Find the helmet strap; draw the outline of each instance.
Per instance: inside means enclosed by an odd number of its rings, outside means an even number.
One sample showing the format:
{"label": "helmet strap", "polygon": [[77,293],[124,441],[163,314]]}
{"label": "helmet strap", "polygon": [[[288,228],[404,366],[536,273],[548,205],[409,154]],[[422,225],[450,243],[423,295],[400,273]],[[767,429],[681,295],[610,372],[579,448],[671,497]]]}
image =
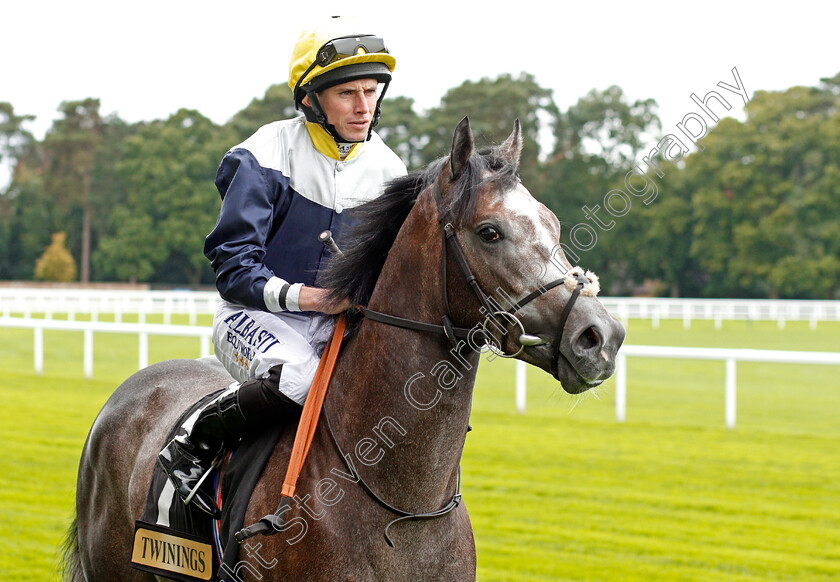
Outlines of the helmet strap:
{"label": "helmet strap", "polygon": [[303,111],[307,121],[318,124],[326,130],[336,143],[347,143],[347,141],[339,135],[334,125],[328,123],[326,115],[321,107],[316,93],[308,91],[305,93],[309,98],[310,105],[308,108],[301,100],[299,107]]}
{"label": "helmet strap", "polygon": [[381,113],[381,104],[384,98],[386,92],[391,81],[387,81],[383,83],[383,87],[381,92],[377,100],[374,113],[369,129],[367,140],[369,140],[371,136],[373,130],[378,124],[380,119]]}
{"label": "helmet strap", "polygon": [[318,124],[326,130],[333,138],[337,144],[344,143],[359,143],[363,141],[367,141],[371,138],[372,132],[380,120],[381,112],[381,104],[390,82],[384,82],[382,90],[377,100],[374,112],[367,136],[364,140],[359,140],[355,142],[350,142],[339,135],[334,125],[329,123],[326,116],[314,91],[306,91],[306,94],[309,98],[310,105],[308,108],[301,100],[297,104],[299,109],[303,111],[307,121]]}

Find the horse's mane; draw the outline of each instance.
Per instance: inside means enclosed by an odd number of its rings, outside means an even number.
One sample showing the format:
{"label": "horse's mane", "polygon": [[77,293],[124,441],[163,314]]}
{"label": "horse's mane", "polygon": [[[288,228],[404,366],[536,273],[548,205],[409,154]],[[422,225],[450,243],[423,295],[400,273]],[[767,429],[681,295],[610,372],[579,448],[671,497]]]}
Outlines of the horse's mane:
{"label": "horse's mane", "polygon": [[[344,254],[333,258],[319,277],[319,284],[331,290],[331,299],[338,300],[348,297],[354,305],[367,305],[389,252],[398,233],[421,193],[435,182],[441,172],[449,172],[449,157],[432,162],[425,170],[416,171],[395,179],[388,183],[382,195],[349,211],[352,215],[351,226],[341,242]],[[444,200],[443,217],[457,227],[473,219],[478,189],[486,183],[495,183],[499,188],[510,189],[518,180],[516,169],[497,147],[482,150],[472,156],[459,177],[451,186]],[[351,325],[358,317],[351,317]]]}

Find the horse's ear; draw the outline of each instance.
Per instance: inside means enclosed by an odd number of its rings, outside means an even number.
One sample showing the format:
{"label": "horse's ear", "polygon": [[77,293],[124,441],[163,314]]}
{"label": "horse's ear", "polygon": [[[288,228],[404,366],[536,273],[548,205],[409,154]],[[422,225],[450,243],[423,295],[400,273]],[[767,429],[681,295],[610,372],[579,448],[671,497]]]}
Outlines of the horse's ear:
{"label": "horse's ear", "polygon": [[450,157],[451,180],[457,180],[466,166],[474,151],[474,141],[468,118],[465,116],[460,122],[455,130]]}
{"label": "horse's ear", "polygon": [[518,167],[523,145],[521,130],[521,125],[519,119],[517,118],[514,123],[514,127],[512,133],[500,147],[502,155],[515,169]]}

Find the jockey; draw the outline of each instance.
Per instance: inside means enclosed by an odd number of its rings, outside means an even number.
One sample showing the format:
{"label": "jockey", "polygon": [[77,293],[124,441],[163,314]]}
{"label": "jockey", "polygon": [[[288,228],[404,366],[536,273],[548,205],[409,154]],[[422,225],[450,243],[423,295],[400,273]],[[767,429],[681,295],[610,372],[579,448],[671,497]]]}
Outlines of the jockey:
{"label": "jockey", "polygon": [[305,116],[266,125],[223,157],[215,182],[223,201],[216,226],[206,239],[204,250],[216,274],[216,283],[223,301],[213,320],[214,354],[237,381],[186,419],[178,434],[159,454],[158,460],[186,503],[192,493],[197,506],[217,519],[221,515],[212,498],[198,487],[227,442],[234,443],[246,432],[296,416],[304,402],[325,345],[334,326],[334,316],[350,307],[349,299],[335,304],[327,300],[328,291],[318,287],[318,267],[329,252],[317,238],[322,231],[330,230],[339,242],[349,219],[347,210],[379,196],[385,183],[406,173],[406,167],[373,130],[379,118],[381,103],[396,62],[381,38],[371,35],[350,35],[334,30],[342,21],[330,20],[331,27],[305,31],[294,46],[289,79],[296,106]]}

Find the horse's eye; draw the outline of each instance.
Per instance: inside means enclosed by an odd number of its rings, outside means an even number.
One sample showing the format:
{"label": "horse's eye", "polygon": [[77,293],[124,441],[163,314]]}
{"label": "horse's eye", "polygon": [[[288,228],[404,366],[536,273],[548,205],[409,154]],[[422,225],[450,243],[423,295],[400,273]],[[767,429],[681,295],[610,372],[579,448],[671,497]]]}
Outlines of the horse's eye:
{"label": "horse's eye", "polygon": [[486,225],[479,229],[477,233],[484,241],[489,242],[496,242],[503,239],[503,235],[492,226]]}

